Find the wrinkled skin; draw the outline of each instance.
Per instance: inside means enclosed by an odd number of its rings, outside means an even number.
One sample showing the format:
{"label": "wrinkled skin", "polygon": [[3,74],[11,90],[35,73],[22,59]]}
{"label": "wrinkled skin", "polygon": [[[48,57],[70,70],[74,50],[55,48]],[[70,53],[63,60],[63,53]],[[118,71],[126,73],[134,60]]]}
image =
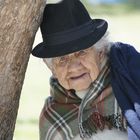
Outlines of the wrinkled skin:
{"label": "wrinkled skin", "polygon": [[51,69],[51,70],[53,74],[58,80],[61,85],[66,89],[69,90],[69,89],[73,89],[77,91],[81,91],[86,89],[89,88],[90,85],[92,81],[94,81],[97,77],[100,71],[100,66],[102,59],[103,61],[104,54],[103,56],[103,51],[98,52],[92,47],[90,48],[73,53],[64,56],[53,58],[52,60],[53,66]]}

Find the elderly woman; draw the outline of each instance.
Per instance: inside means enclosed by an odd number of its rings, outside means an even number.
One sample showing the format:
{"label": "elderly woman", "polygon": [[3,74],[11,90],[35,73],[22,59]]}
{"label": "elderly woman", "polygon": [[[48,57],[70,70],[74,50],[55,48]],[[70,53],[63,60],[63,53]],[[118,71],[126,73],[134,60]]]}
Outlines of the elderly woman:
{"label": "elderly woman", "polygon": [[50,80],[50,84],[51,90],[50,89],[51,96],[47,98],[40,117],[40,140],[80,140],[84,139],[89,140],[93,139],[94,140],[138,140],[140,139],[140,92],[139,88],[140,84],[140,74],[138,74],[140,66],[140,55],[132,46],[121,43],[112,43],[107,40],[107,29],[108,25],[106,21],[102,19],[91,19],[87,11],[83,5],[79,0],[63,0],[62,2],[55,4],[47,4],[44,13],[41,25],[41,29],[43,40],[43,42],[38,45],[33,49],[32,54],[37,57],[42,58],[51,71],[52,72],[52,76]]}

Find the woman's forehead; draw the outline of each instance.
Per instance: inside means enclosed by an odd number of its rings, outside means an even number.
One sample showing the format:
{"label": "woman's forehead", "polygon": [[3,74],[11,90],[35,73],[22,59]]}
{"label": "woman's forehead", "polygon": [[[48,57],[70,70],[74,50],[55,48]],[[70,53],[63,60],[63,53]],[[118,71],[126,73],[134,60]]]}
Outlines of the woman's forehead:
{"label": "woman's forehead", "polygon": [[66,56],[70,56],[78,53],[82,51],[84,51],[88,53],[90,53],[91,50],[95,50],[94,49],[93,47],[89,47],[89,48],[79,50],[79,51],[74,52],[64,55],[56,57],[54,58],[58,58]]}

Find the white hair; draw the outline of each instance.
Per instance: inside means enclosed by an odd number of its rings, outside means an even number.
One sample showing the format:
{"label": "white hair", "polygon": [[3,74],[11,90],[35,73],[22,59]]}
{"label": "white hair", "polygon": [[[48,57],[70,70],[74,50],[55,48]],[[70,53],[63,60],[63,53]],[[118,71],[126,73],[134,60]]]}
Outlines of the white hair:
{"label": "white hair", "polygon": [[97,42],[91,47],[93,47],[97,50],[96,51],[100,52],[99,51],[105,50],[105,52],[103,53],[108,54],[110,50],[111,44],[109,41],[109,36],[108,38],[109,34],[107,31],[104,36]]}
{"label": "white hair", "polygon": [[[105,56],[105,58],[101,65],[101,68],[103,66],[106,61],[108,56],[106,55],[108,54],[110,50],[111,44],[109,41],[108,37],[109,33],[107,31],[104,36],[97,42],[92,46],[95,50],[96,48],[96,51],[100,52],[103,51]],[[45,63],[45,65],[46,63],[51,70],[52,67],[52,58],[43,58],[43,60]]]}
{"label": "white hair", "polygon": [[43,58],[44,63],[51,69],[52,67],[52,58]]}

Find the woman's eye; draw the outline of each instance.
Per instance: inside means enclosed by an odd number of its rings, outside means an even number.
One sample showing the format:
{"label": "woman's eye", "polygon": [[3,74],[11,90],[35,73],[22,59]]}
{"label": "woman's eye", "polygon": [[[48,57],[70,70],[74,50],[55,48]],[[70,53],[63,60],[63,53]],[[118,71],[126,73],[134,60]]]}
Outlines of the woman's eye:
{"label": "woman's eye", "polygon": [[86,51],[82,50],[80,51],[79,51],[77,55],[80,56],[84,56],[86,53]]}
{"label": "woman's eye", "polygon": [[67,59],[68,58],[64,56],[59,58],[59,63],[66,63]]}

